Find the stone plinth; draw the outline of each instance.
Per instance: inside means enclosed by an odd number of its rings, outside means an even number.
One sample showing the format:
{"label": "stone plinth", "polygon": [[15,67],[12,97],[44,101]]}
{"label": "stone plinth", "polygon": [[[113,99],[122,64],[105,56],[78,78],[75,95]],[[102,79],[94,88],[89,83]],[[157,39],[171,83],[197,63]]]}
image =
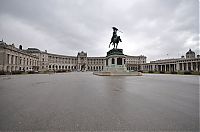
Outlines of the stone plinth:
{"label": "stone plinth", "polygon": [[118,75],[122,76],[126,75],[130,76],[143,75],[139,72],[131,72],[127,70],[126,63],[126,57],[123,53],[123,49],[111,49],[111,50],[107,52],[107,54],[104,65],[103,70],[104,71],[96,72],[92,73],[95,75],[108,76]]}
{"label": "stone plinth", "polygon": [[107,57],[111,55],[125,55],[123,53],[123,49],[111,49],[111,50],[107,52]]}

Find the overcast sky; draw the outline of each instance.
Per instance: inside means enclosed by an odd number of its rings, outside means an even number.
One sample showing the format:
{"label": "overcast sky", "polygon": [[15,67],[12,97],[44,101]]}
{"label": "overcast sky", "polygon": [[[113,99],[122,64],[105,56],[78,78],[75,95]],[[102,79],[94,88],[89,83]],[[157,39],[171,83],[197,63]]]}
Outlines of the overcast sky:
{"label": "overcast sky", "polygon": [[51,53],[76,56],[78,51],[84,51],[88,53],[88,56],[105,56],[107,51],[109,50],[108,46],[112,35],[112,26],[115,26],[124,33],[118,33],[122,40],[118,47],[124,49],[124,53],[130,55],[143,55],[147,56],[148,60],[154,60],[168,58],[176,58],[186,53],[190,48],[198,54],[199,50],[199,0],[0,0],[0,37],[9,44],[14,43],[17,48],[21,43],[25,49],[29,47],[35,47],[41,50],[46,50]]}

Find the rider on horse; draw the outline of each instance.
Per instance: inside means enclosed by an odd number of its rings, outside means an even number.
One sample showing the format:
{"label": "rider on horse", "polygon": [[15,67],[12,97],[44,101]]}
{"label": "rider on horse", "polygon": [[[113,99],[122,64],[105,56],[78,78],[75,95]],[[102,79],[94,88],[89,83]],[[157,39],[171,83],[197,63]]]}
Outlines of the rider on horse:
{"label": "rider on horse", "polygon": [[[120,36],[117,36],[117,31],[119,30],[115,27],[112,27],[113,31],[113,35],[111,39],[111,43],[110,41],[109,48],[110,46],[110,44],[113,43],[114,47],[114,48],[118,48],[117,47],[118,43],[121,42],[122,42]],[[115,47],[115,43],[116,45],[116,47]]]}

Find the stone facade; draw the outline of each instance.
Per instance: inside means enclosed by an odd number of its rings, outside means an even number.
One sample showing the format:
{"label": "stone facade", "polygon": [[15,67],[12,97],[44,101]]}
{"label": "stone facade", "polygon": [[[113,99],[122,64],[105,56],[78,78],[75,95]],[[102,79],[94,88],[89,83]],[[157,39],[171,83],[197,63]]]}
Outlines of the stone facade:
{"label": "stone facade", "polygon": [[151,71],[168,72],[180,72],[189,71],[200,72],[200,59],[198,54],[196,58],[195,56],[195,52],[191,51],[191,49],[186,53],[186,57],[185,59],[183,55],[181,58],[173,59],[167,59],[152,61],[149,63],[143,64],[142,66],[142,70],[145,71]]}
{"label": "stone facade", "polygon": [[39,57],[36,56],[28,53],[25,51],[21,49],[16,48],[14,44],[10,45],[9,45],[2,41],[0,41],[0,71],[8,72],[21,71],[26,71],[39,70]]}
{"label": "stone facade", "polygon": [[[2,41],[0,41],[0,71],[8,72],[13,71],[27,71],[31,70],[40,71],[71,71],[102,71],[105,64],[105,61],[106,57],[88,57],[86,52],[81,51],[83,52],[78,52],[77,56],[71,56],[61,55],[49,53],[46,51],[43,52],[36,48],[29,48],[25,50],[20,49],[17,48],[13,45],[9,45]],[[128,70],[140,70],[141,65],[146,63],[146,57],[144,56],[133,56],[125,55],[125,66],[126,64]],[[15,63],[10,61],[14,61],[12,57],[17,57],[17,62]],[[9,64],[7,60],[7,59],[9,55]]]}
{"label": "stone facade", "polygon": [[127,70],[135,71],[139,71],[142,70],[141,67],[142,65],[146,63],[146,57],[142,55],[138,56],[126,56],[126,64]]}

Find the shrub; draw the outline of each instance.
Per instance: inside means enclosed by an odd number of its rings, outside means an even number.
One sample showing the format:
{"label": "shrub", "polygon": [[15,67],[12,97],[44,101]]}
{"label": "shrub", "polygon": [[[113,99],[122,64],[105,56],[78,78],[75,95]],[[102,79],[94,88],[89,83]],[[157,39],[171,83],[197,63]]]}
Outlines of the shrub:
{"label": "shrub", "polygon": [[59,71],[55,71],[58,73],[66,72],[68,70],[57,70]]}
{"label": "shrub", "polygon": [[193,74],[189,71],[185,71],[184,74],[186,75],[188,75]]}
{"label": "shrub", "polygon": [[172,71],[171,74],[177,74],[177,72],[176,71]]}
{"label": "shrub", "polygon": [[22,74],[22,71],[12,71],[12,74]]}
{"label": "shrub", "polygon": [[153,71],[149,71],[148,73],[155,73]]}
{"label": "shrub", "polygon": [[200,72],[195,71],[191,73],[194,75],[200,75]]}
{"label": "shrub", "polygon": [[5,75],[5,72],[4,71],[0,71],[0,75]]}
{"label": "shrub", "polygon": [[36,72],[34,71],[28,71],[28,74],[34,74]]}
{"label": "shrub", "polygon": [[164,74],[165,72],[164,71],[160,71],[159,73]]}

